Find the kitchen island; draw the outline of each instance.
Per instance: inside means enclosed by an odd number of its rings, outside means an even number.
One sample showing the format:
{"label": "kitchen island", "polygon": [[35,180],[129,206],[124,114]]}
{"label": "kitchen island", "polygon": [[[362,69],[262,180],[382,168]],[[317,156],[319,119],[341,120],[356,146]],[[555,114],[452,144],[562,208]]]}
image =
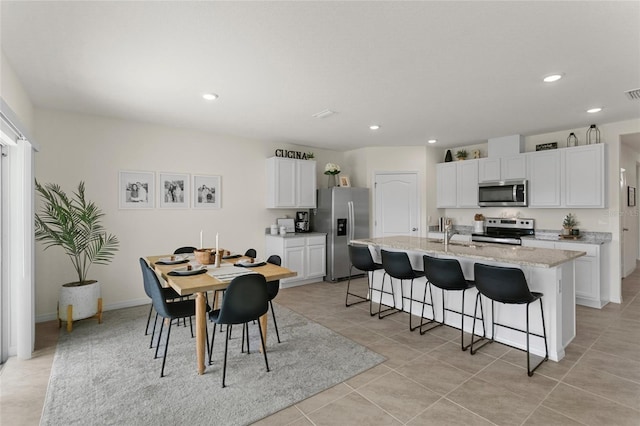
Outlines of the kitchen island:
{"label": "kitchen island", "polygon": [[[575,336],[575,303],[574,260],[587,254],[581,251],[559,250],[485,243],[450,242],[446,248],[441,240],[404,236],[352,240],[350,243],[369,246],[375,261],[381,263],[380,249],[406,252],[415,270],[423,270],[422,256],[426,254],[441,258],[454,258],[458,260],[467,279],[473,280],[473,265],[477,262],[498,266],[517,267],[523,270],[531,291],[542,292],[550,360],[558,361],[566,355],[564,349]],[[525,328],[525,305],[507,305],[495,303],[495,316],[497,322],[521,329]],[[411,280],[404,280],[402,290],[396,282],[395,307],[420,317],[422,310],[422,302],[408,302],[406,298],[410,293]],[[495,327],[495,340],[525,350],[525,334],[502,327]],[[462,292],[448,292],[444,295],[447,308],[460,311],[462,303]],[[533,333],[542,334],[542,327],[539,309],[535,305],[530,308],[530,328]],[[443,321],[442,302],[443,293],[433,286],[433,303],[437,321]],[[374,302],[380,301],[383,272],[376,272],[372,280]],[[472,316],[477,292],[474,288],[466,292],[464,312]],[[445,324],[459,329],[461,325],[461,315],[447,311],[444,320]],[[541,338],[531,337],[531,352],[544,357],[544,343]],[[413,295],[424,294],[426,278],[414,279]],[[482,297],[486,321],[490,316],[490,302]],[[382,303],[394,307],[392,295],[383,294]],[[471,333],[472,319],[466,318],[464,330]],[[476,321],[476,333],[482,334],[481,322]],[[431,308],[424,309],[425,317],[431,319]],[[388,276],[384,289],[390,289]],[[491,337],[491,329],[487,326],[487,334]],[[403,301],[400,292],[406,297]]]}

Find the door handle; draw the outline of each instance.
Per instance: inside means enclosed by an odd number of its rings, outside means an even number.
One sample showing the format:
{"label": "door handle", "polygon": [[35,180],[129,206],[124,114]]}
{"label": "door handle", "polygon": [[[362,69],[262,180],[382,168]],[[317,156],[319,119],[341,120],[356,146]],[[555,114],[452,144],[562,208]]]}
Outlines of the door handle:
{"label": "door handle", "polygon": [[629,231],[629,228],[623,228],[623,231]]}
{"label": "door handle", "polygon": [[411,231],[416,231],[419,229],[415,227],[411,229],[413,230]]}

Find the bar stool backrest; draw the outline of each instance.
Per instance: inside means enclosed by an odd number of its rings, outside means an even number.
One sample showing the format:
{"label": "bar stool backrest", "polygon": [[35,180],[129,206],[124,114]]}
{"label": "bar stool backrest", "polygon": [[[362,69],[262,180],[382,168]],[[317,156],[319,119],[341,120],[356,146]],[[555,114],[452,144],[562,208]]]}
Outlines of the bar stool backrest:
{"label": "bar stool backrest", "polygon": [[437,287],[446,290],[463,290],[469,287],[463,273],[459,262],[455,259],[445,259],[424,255],[423,258],[425,275],[429,282]]}
{"label": "bar stool backrest", "polygon": [[398,279],[411,279],[415,278],[415,275],[407,253],[403,252],[396,252],[381,250],[382,262],[386,273],[392,277]]}
{"label": "bar stool backrest", "polygon": [[517,268],[492,266],[476,263],[474,267],[475,282],[477,290],[482,294],[490,299],[503,303],[519,304],[530,303],[536,299],[531,293],[527,284],[526,279],[522,270]]}
{"label": "bar stool backrest", "polygon": [[353,245],[349,245],[349,255],[351,263],[354,267],[362,271],[373,271],[379,268],[375,263],[367,246]]}

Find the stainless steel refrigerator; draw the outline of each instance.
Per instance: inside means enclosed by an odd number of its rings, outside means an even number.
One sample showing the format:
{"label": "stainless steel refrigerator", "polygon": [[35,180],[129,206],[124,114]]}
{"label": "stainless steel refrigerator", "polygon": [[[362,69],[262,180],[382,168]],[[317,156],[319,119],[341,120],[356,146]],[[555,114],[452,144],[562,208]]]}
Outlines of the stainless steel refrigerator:
{"label": "stainless steel refrigerator", "polygon": [[[333,282],[348,278],[350,263],[348,251],[348,242],[353,239],[369,238],[369,189],[363,188],[332,187],[334,188],[321,189],[317,190],[317,208],[311,211],[311,231],[327,233],[327,263],[325,281]],[[354,269],[353,274],[363,274],[360,270]]]}

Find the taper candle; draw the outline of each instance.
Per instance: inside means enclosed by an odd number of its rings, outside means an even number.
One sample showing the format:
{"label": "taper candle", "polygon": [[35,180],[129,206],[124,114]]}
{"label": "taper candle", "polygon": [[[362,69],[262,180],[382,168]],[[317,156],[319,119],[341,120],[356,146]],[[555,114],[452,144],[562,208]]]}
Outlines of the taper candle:
{"label": "taper candle", "polygon": [[201,230],[200,233],[200,247],[202,250],[203,246],[203,230]]}
{"label": "taper candle", "polygon": [[216,254],[219,250],[219,233],[216,233]]}

